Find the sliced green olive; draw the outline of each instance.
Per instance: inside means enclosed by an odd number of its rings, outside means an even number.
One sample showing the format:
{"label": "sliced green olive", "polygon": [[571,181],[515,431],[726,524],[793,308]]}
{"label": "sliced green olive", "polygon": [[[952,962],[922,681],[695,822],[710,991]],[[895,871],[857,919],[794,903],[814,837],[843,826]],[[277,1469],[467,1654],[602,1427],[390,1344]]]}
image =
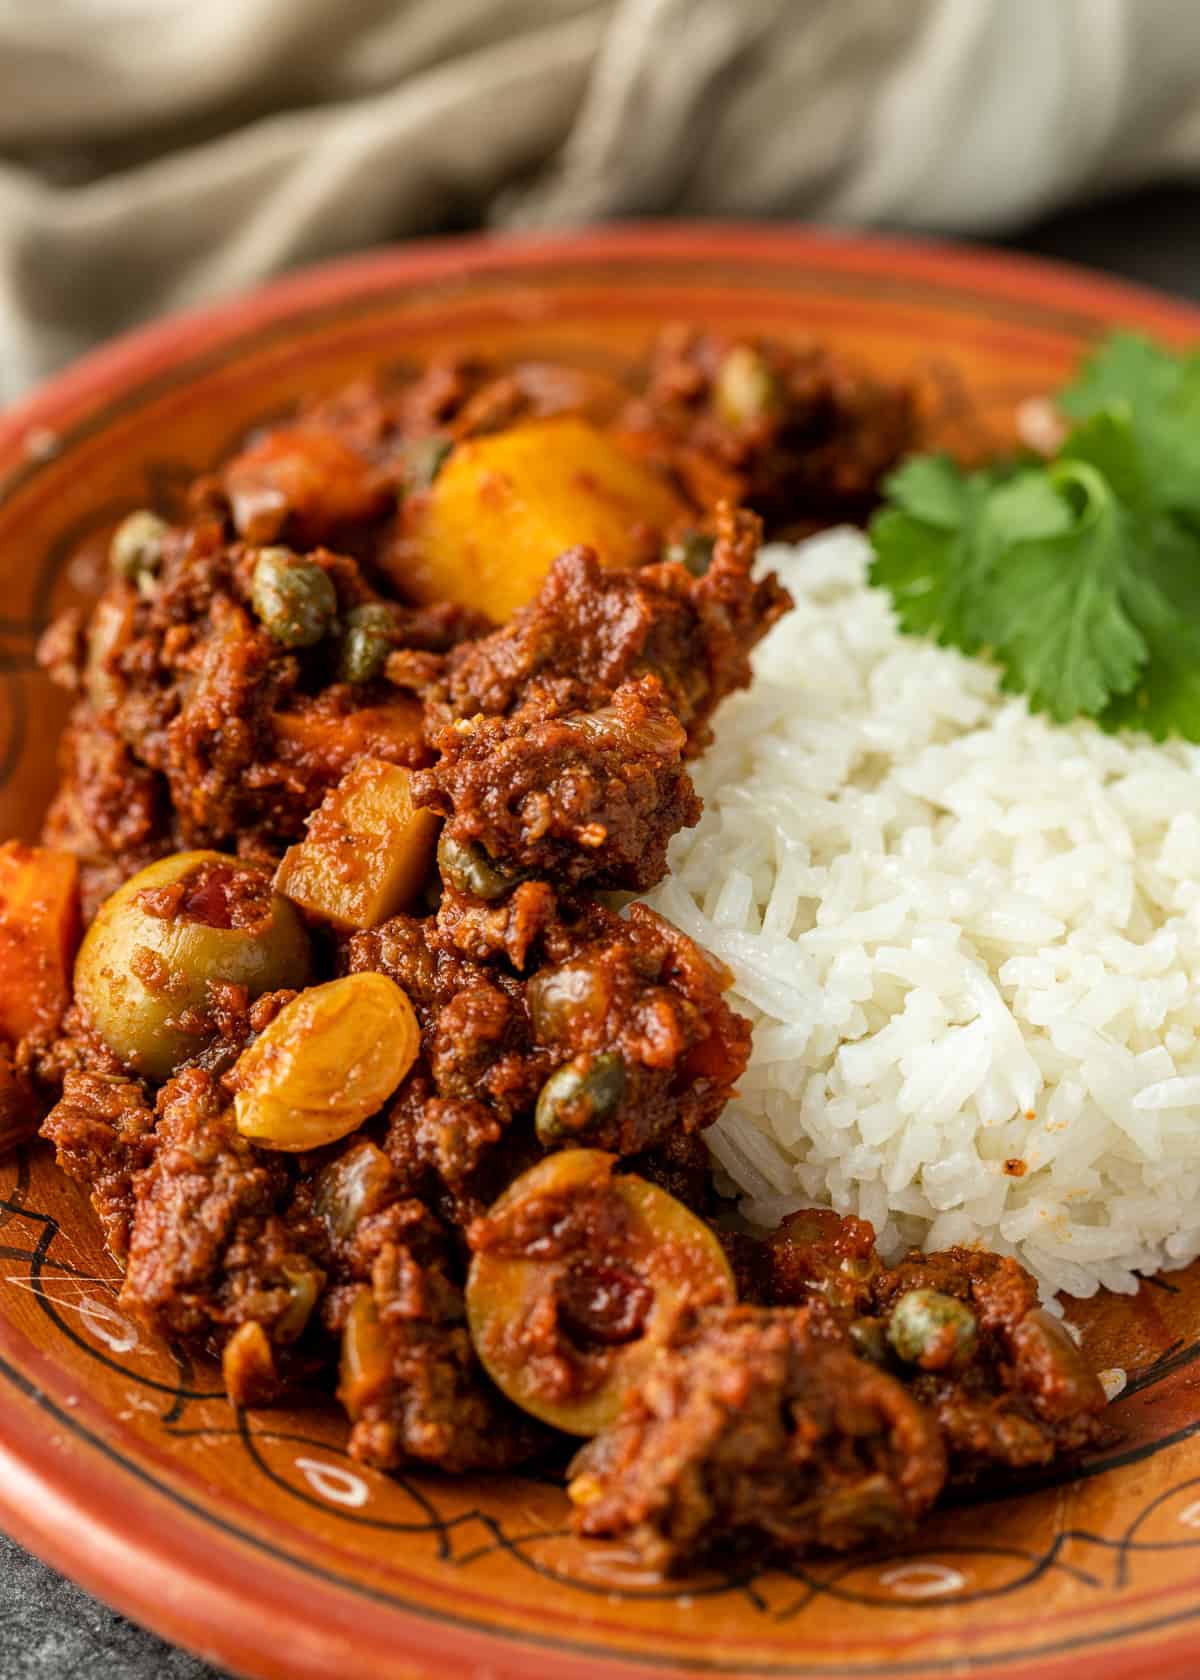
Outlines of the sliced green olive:
{"label": "sliced green olive", "polygon": [[672,1195],[636,1175],[616,1173],[617,1158],[603,1151],[576,1149],[549,1155],[515,1181],[472,1232],[473,1257],[465,1297],[473,1345],[493,1381],[516,1405],[569,1434],[593,1435],[613,1423],[628,1389],[639,1382],[654,1361],[678,1313],[686,1308],[732,1303],[737,1296],[728,1261],[716,1234]]}
{"label": "sliced green olive", "polygon": [[328,633],[337,614],[337,598],[332,582],[323,568],[283,547],[268,547],[260,550],[253,570],[251,595],[254,611],[271,637],[285,648],[298,649],[313,646]]}
{"label": "sliced green olive", "polygon": [[619,1107],[626,1088],[625,1064],[618,1054],[606,1052],[593,1056],[579,1056],[558,1069],[543,1085],[536,1104],[535,1125],[539,1139],[548,1146],[566,1137],[580,1137],[611,1118]]}
{"label": "sliced green olive", "polygon": [[976,1346],[978,1329],[974,1314],[961,1300],[931,1289],[916,1289],[903,1294],[895,1303],[888,1324],[887,1334],[891,1347],[902,1360],[929,1370],[938,1370],[960,1366],[968,1362]]}
{"label": "sliced green olive", "polygon": [[239,1058],[230,1080],[235,1086],[234,1106],[238,1131],[261,1147],[297,1152],[320,1148],[351,1133],[382,1106],[406,1076],[420,1049],[420,1029],[407,994],[389,977],[373,971],[358,971],[307,989],[289,1001]]}
{"label": "sliced green olive", "polygon": [[364,603],[352,610],[345,616],[338,667],[339,680],[360,685],[372,681],[381,674],[388,656],[395,644],[396,617],[384,603]]}
{"label": "sliced green olive", "polygon": [[717,372],[713,390],[715,406],[719,416],[727,425],[739,429],[759,423],[772,411],[778,399],[775,379],[761,354],[746,344],[732,348],[724,357]]}
{"label": "sliced green olive", "polygon": [[699,531],[689,530],[678,539],[665,546],[662,560],[680,564],[694,577],[702,577],[706,575],[711,565],[715,548],[715,538]]}
{"label": "sliced green olive", "polygon": [[495,863],[480,845],[457,840],[444,828],[437,849],[437,863],[443,881],[457,891],[489,901],[498,899],[514,885],[514,878]]}
{"label": "sliced green olive", "polygon": [[207,1018],[212,983],[243,986],[251,998],[274,989],[302,987],[310,976],[309,939],[293,906],[273,890],[267,873],[217,852],[195,851],[165,857],[135,875],[102,905],[80,946],[75,969],[75,996],[90,1025],[126,1067],[150,1079],[164,1080],[216,1036]]}
{"label": "sliced green olive", "polygon": [[109,555],[113,572],[133,583],[156,573],[162,561],[163,543],[170,529],[168,523],[148,509],[142,509],[129,514],[118,526],[111,539]]}

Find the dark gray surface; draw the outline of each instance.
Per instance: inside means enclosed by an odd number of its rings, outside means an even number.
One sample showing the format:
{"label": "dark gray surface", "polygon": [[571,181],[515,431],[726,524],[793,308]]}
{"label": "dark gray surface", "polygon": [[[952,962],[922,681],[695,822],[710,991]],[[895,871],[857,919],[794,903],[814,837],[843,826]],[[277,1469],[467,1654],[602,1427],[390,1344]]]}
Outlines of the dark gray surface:
{"label": "dark gray surface", "polygon": [[[103,1675],[119,1680],[220,1680],[218,1671],[172,1648],[100,1605],[0,1536],[0,1680],[92,1680]],[[1053,218],[1006,242],[1012,247],[1062,260],[1086,264],[1200,300],[1200,189],[1164,188],[1132,195]]]}

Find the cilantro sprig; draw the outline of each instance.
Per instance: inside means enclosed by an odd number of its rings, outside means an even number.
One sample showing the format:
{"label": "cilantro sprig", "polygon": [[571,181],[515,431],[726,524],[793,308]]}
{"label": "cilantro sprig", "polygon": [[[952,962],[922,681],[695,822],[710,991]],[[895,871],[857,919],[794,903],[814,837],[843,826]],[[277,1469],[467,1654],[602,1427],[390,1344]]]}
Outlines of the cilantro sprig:
{"label": "cilantro sprig", "polygon": [[1086,715],[1108,729],[1137,728],[1160,739],[1173,734],[1200,742],[1200,351],[1176,355],[1137,335],[1119,334],[1104,342],[1056,402],[1073,427],[1051,460],[1023,457],[967,473],[943,456],[913,457],[885,483],[886,504],[871,522],[872,582],[890,592],[902,629],[996,661],[1004,689],[1026,695],[1030,707],[1062,722]]}

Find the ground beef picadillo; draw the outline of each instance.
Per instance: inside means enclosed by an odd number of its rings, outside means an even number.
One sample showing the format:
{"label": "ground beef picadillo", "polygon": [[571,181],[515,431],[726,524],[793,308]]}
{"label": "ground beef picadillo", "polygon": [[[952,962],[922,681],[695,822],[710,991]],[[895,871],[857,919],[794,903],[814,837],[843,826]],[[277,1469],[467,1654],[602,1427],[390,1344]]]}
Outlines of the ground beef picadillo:
{"label": "ground beef picadillo", "polygon": [[[110,1250],[126,1269],[121,1304],[162,1334],[193,1339],[221,1358],[230,1395],[248,1405],[280,1399],[300,1381],[335,1388],[350,1419],[352,1454],[383,1469],[413,1462],[459,1472],[515,1466],[562,1444],[491,1385],[472,1344],[462,1297],[468,1263],[491,1242],[487,1210],[523,1170],[557,1148],[601,1149],[720,1228],[741,1301],[680,1312],[648,1380],[576,1461],[570,1483],[580,1532],[625,1537],[655,1566],[676,1570],[729,1547],[842,1548],[904,1531],[952,1480],[1082,1450],[1100,1437],[1103,1393],[1016,1263],[959,1250],[883,1267],[869,1225],[804,1214],[768,1239],[732,1229],[709,1177],[703,1138],[747,1065],[750,1028],[724,1001],[729,977],[681,932],[638,905],[621,914],[609,897],[662,879],[670,837],[700,812],[688,771],[723,697],[748,682],[750,650],[789,603],[774,579],[755,573],[762,516],[779,529],[860,513],[913,433],[912,393],[880,385],[823,350],[739,343],[681,330],[664,336],[635,387],[541,363],[498,372],[470,362],[440,363],[398,392],[356,386],[256,435],[232,461],[194,485],[188,519],[157,532],[152,568],[115,577],[89,616],[68,613],[44,638],[43,662],[76,696],[45,840],[79,856],[86,913],[149,860],[200,846],[275,865],[329,789],[363,756],[407,768],[416,804],[441,818],[440,870],[424,905],[356,932],[316,930],[320,975],[383,974],[403,988],[420,1024],[420,1055],[392,1099],[351,1136],[309,1155],[272,1152],[238,1133],[229,1070],[292,995],[222,995],[218,1036],[159,1085],[118,1062],[75,1008],[39,1073],[59,1094],[42,1128],[64,1170],[88,1186]],[[606,425],[696,508],[698,538],[635,570],[607,571],[587,548],[561,554],[532,602],[499,628],[462,606],[405,601],[379,561],[412,476],[462,439],[567,409]],[[387,607],[387,657],[356,681],[326,644],[273,633],[264,620],[255,561],[273,543],[305,557],[309,582],[342,623],[365,607]],[[548,1103],[565,1069],[605,1069],[602,1101]],[[926,1307],[927,1341],[908,1349],[914,1300]],[[144,910],[166,917],[191,913],[170,891]],[[550,1352],[570,1314],[529,1333]],[[603,1324],[623,1324],[620,1300],[604,1298]],[[564,1241],[578,1212],[566,1203],[555,1228]]]}

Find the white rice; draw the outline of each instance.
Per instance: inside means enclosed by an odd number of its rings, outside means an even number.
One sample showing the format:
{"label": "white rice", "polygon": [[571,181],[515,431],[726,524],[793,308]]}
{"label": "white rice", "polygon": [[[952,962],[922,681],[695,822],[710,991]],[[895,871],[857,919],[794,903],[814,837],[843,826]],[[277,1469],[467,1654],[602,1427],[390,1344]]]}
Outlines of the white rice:
{"label": "white rice", "polygon": [[753,689],[727,702],[696,779],[707,806],[699,826],[673,842],[670,875],[648,901],[728,964],[735,978],[732,1002],[754,1020],[754,1054],[736,1098],[709,1134],[712,1152],[749,1218],[769,1226],[797,1207],[823,1204],[872,1220],[889,1259],[913,1245],[978,1244],[1020,1257],[1045,1292],[1134,1291],[1137,1273],[1181,1266],[1200,1254],[1200,749],[1032,718],[1021,700],[1001,695],[989,666],[897,633],[886,595],[865,585],[868,544],[858,532],[842,530],[766,554],[797,602],[757,651]]}

